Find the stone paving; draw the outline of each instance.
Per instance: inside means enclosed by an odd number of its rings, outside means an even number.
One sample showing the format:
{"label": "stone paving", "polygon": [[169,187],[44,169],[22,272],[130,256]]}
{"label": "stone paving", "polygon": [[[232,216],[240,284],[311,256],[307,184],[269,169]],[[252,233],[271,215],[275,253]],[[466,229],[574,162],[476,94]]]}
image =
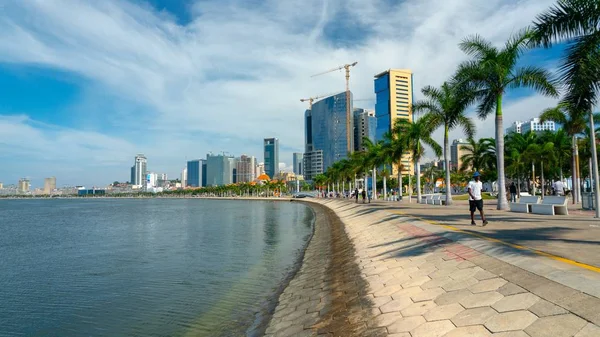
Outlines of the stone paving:
{"label": "stone paving", "polygon": [[[414,219],[401,216],[390,218],[387,212],[339,200],[314,200],[332,209],[342,222],[352,254],[350,262],[336,262],[334,247],[326,242],[334,237],[322,226],[316,226],[314,237],[307,250],[302,268],[280,297],[279,304],[267,329],[267,336],[314,336],[318,335],[341,336],[437,337],[446,336],[557,336],[600,336],[600,299],[504,262],[419,227]],[[339,269],[348,270],[343,277],[331,277],[332,272]]]}

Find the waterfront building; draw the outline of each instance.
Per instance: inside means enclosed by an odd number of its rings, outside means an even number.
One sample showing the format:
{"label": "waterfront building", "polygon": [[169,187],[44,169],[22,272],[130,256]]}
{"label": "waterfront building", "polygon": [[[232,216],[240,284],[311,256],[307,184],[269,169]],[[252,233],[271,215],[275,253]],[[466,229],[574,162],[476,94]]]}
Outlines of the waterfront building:
{"label": "waterfront building", "polygon": [[[233,182],[233,171],[234,159],[232,156],[228,156],[224,154],[217,155],[207,154],[206,163],[206,186],[218,186],[232,184]],[[188,183],[190,183],[189,178],[189,170],[188,173]]]}
{"label": "waterfront building", "polygon": [[260,176],[265,174],[265,170],[264,163],[260,162],[262,163],[257,164],[256,171],[256,178],[260,177]]}
{"label": "waterfront building", "polygon": [[203,165],[206,160],[200,159],[195,160],[187,161],[186,176],[187,174],[186,181],[186,187],[204,187],[202,179],[203,173]]}
{"label": "waterfront building", "polygon": [[303,160],[303,153],[293,153],[293,170],[294,174],[298,175],[302,175],[304,174],[303,165],[304,165]]}
{"label": "waterfront building", "polygon": [[3,184],[4,183],[0,182],[0,189],[3,189]]}
{"label": "waterfront building", "polygon": [[[413,100],[413,75],[411,70],[405,69],[390,69],[376,75],[375,74],[374,89],[376,95],[375,116],[377,120],[375,140],[378,141],[383,139],[384,134],[391,131],[397,119],[405,119],[413,122],[413,116],[411,108]],[[411,157],[408,152],[402,158],[403,174],[414,174],[414,166]],[[397,174],[397,165],[393,165],[393,175]]]}
{"label": "waterfront building", "polygon": [[257,165],[256,164],[256,160],[254,156],[241,155],[239,159],[236,164],[236,173],[237,177],[236,182],[252,182],[257,177],[256,170]]}
{"label": "waterfront building", "polygon": [[181,187],[184,188],[187,186],[187,167],[186,167],[182,170],[181,177]]}
{"label": "waterfront building", "polygon": [[[353,149],[353,136],[353,132],[347,133],[347,121],[353,128],[353,119],[347,120],[346,101],[346,91],[341,93],[328,97],[314,103],[306,119],[311,122],[305,126],[307,136],[306,143],[307,153],[303,156],[309,160],[308,166],[312,169],[315,165],[310,161],[314,158],[319,160],[319,154],[322,161],[322,170],[326,170],[337,161],[348,158],[349,153],[348,148]],[[305,165],[305,171],[309,170]],[[352,99],[352,92],[350,96]]]}
{"label": "waterfront building", "polygon": [[29,179],[25,178],[23,178],[18,181],[18,192],[22,193],[26,193],[29,192],[30,188],[30,183]]}
{"label": "waterfront building", "polygon": [[516,121],[512,123],[510,127],[506,128],[505,132],[506,134],[515,133],[521,133],[522,122],[520,121]]}
{"label": "waterfront building", "polygon": [[264,138],[264,162],[265,172],[268,176],[272,178],[278,174],[279,170],[279,142],[277,138]]}
{"label": "waterfront building", "polygon": [[354,130],[354,151],[365,151],[365,147],[363,145],[363,138],[367,137],[369,139],[374,142],[375,142],[377,123],[377,119],[375,116],[375,111],[358,108],[354,108],[353,114]]}
{"label": "waterfront building", "polygon": [[131,184],[138,187],[142,187],[145,184],[147,168],[147,158],[143,154],[139,154],[135,157],[133,166],[131,169]]}
{"label": "waterfront building", "polygon": [[157,187],[158,179],[158,174],[156,173],[151,172],[147,172],[146,176],[145,185],[147,189]]}
{"label": "waterfront building", "polygon": [[315,150],[310,152],[305,153],[303,157],[304,163],[304,178],[309,181],[313,180],[315,176],[319,175],[324,173],[323,156],[323,151],[319,150]]}
{"label": "waterfront building", "polygon": [[451,153],[450,161],[450,165],[451,171],[460,170],[462,166],[462,158],[468,151],[462,148],[470,144],[462,139],[454,139],[450,147]]}
{"label": "waterfront building", "polygon": [[540,132],[549,131],[553,132],[557,130],[557,124],[553,121],[546,121],[542,123],[539,118],[533,118],[528,121],[521,124],[521,133],[524,134],[530,131],[536,132]]}
{"label": "waterfront building", "polygon": [[49,178],[45,178],[44,181],[44,192],[45,194],[49,194],[56,190],[56,179],[55,177],[51,177]]}

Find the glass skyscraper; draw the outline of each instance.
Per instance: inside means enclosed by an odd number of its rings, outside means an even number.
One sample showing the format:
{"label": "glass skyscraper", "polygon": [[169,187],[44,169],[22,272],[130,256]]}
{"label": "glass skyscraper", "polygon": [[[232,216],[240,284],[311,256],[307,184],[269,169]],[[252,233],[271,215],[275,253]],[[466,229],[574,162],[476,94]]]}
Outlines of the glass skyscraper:
{"label": "glass skyscraper", "polygon": [[293,170],[294,174],[298,175],[302,175],[304,174],[303,165],[304,167],[303,158],[303,153],[293,153]]}
{"label": "glass skyscraper", "polygon": [[278,175],[279,171],[279,146],[277,138],[264,138],[264,161],[265,173],[270,177],[268,178],[274,179]]}
{"label": "glass skyscraper", "polygon": [[[235,165],[234,157],[230,156],[222,155],[217,155],[207,154],[206,163],[206,186],[218,186],[232,184],[233,182],[233,169]],[[189,170],[188,172],[188,178],[189,176]]]}
{"label": "glass skyscraper", "polygon": [[364,151],[363,140],[366,137],[375,143],[376,135],[377,119],[373,110],[367,110],[360,108],[355,108],[353,112],[354,126],[354,151]]}
{"label": "glass skyscraper", "polygon": [[187,163],[187,179],[186,184],[190,187],[201,187],[205,186],[202,181],[204,164],[205,161],[201,159],[189,161]]}

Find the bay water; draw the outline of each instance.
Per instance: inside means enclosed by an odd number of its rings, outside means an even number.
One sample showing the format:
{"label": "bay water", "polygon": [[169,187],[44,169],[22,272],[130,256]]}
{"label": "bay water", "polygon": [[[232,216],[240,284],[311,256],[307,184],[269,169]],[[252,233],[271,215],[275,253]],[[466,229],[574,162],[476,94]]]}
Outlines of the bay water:
{"label": "bay water", "polygon": [[314,214],[308,206],[294,202],[188,199],[105,199],[0,200],[0,336],[256,336],[266,318],[265,314],[275,295],[298,261],[311,233]]}

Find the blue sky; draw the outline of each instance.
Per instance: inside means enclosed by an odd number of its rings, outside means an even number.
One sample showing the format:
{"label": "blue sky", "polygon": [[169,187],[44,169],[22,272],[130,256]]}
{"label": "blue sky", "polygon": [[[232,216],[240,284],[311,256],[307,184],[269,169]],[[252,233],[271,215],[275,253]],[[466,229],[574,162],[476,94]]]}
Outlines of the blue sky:
{"label": "blue sky", "polygon": [[[441,84],[466,57],[456,45],[465,36],[478,33],[499,46],[514,32],[530,23],[536,14],[550,6],[554,1],[539,0],[491,1],[466,0],[459,2],[436,0],[329,0],[264,0],[106,0],[99,2],[71,0],[23,0],[6,2],[0,10],[0,91],[0,183],[15,184],[20,177],[29,177],[35,186],[41,186],[44,177],[57,176],[58,186],[69,185],[103,186],[115,180],[126,181],[136,152],[147,154],[150,170],[178,177],[187,159],[203,157],[210,151],[254,155],[262,161],[262,138],[274,136],[280,138],[282,166],[291,166],[292,152],[303,151],[302,115],[306,106],[299,98],[344,90],[344,74],[336,72],[313,78],[309,75],[352,61],[360,62],[351,73],[351,88],[356,98],[373,98],[373,75],[389,68],[411,68],[415,74],[415,93],[421,86]],[[505,123],[536,116],[544,108],[555,104],[556,99],[540,96],[525,89],[507,94]],[[522,64],[533,64],[555,69],[563,48],[535,50],[523,56]],[[493,120],[477,121],[480,135],[492,134]],[[372,108],[371,102],[361,101],[360,107]]]}

